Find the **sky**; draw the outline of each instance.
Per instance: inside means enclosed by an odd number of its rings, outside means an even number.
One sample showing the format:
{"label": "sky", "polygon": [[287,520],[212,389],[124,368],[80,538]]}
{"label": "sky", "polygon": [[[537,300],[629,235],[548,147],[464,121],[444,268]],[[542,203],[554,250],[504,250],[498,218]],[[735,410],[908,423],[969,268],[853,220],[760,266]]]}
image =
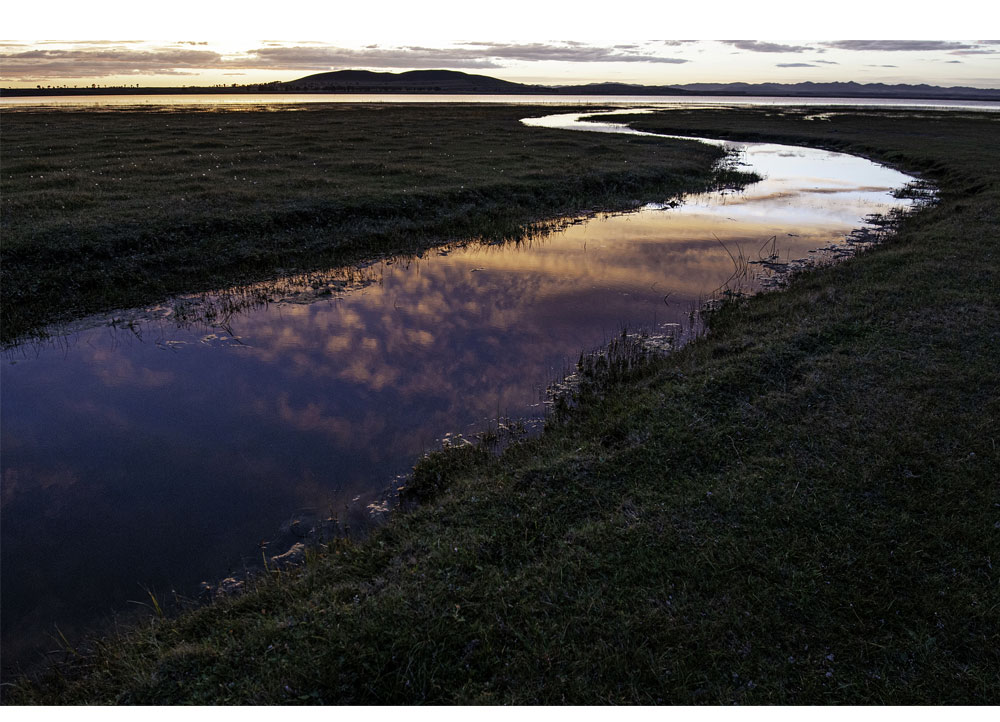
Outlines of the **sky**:
{"label": "sky", "polygon": [[858,0],[844,0],[823,6],[799,2],[741,2],[721,0],[680,9],[666,0],[620,3],[511,0],[501,3],[443,0],[402,3],[375,0],[346,9],[343,3],[248,0],[240,4],[185,0],[143,6],[114,0],[94,3],[45,3],[45,14],[24,5],[5,11],[0,50],[0,87],[119,85],[162,86],[249,84],[291,80],[317,72],[353,68],[393,72],[436,67],[478,73],[517,82],[554,85],[612,81],[667,86],[688,83],[846,81],[1000,88],[1000,41],[975,39],[978,30],[1000,29],[1000,13],[978,2],[952,1],[947,14],[925,15],[916,3],[905,20],[897,10]]}

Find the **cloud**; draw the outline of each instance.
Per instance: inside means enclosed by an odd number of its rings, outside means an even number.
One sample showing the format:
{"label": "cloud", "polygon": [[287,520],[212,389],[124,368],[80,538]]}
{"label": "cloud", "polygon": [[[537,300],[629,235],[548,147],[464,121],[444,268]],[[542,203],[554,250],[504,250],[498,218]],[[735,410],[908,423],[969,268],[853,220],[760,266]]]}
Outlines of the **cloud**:
{"label": "cloud", "polygon": [[685,59],[666,57],[642,50],[636,49],[640,46],[617,46],[610,48],[579,43],[565,44],[539,43],[505,44],[489,42],[462,42],[463,47],[474,48],[487,57],[506,60],[535,61],[592,62],[644,62],[678,64],[689,62]]}
{"label": "cloud", "polygon": [[793,53],[811,51],[815,51],[815,48],[805,46],[785,45],[776,43],[753,40],[724,40],[719,42],[730,45],[739,49],[755,52],[776,53]]}
{"label": "cloud", "polygon": [[249,51],[246,57],[228,60],[228,64],[244,68],[283,70],[306,70],[321,71],[339,67],[424,68],[434,68],[444,66],[455,68],[488,68],[499,67],[498,63],[475,51],[415,47],[393,48],[369,47],[358,49],[335,47],[315,47],[293,46],[289,47],[264,47]]}
{"label": "cloud", "polygon": [[369,45],[362,48],[347,48],[332,46],[316,46],[300,44],[292,46],[269,46],[253,49],[242,58],[227,58],[227,63],[244,68],[303,70],[319,71],[345,67],[410,68],[501,68],[504,61],[542,62],[551,61],[588,63],[593,62],[640,62],[678,64],[689,62],[685,59],[666,57],[644,49],[639,44],[623,44],[610,47],[590,45],[577,41],[554,43],[501,43],[485,41],[470,41],[443,48],[418,46],[383,47],[378,45]]}
{"label": "cloud", "polygon": [[146,42],[142,40],[102,40],[88,39],[86,40],[74,40],[70,41],[64,40],[44,40],[32,42],[32,45],[68,45],[72,46],[87,45],[117,45],[140,44]]}
{"label": "cloud", "polygon": [[448,47],[401,46],[387,47],[372,45],[359,48],[328,46],[307,42],[279,45],[268,42],[242,53],[226,55],[203,48],[201,42],[183,41],[167,47],[136,48],[117,42],[94,41],[57,48],[33,46],[0,46],[0,78],[33,81],[49,78],[98,78],[110,76],[169,75],[189,74],[197,70],[257,70],[318,72],[340,68],[378,68],[397,69],[428,68],[485,69],[502,67],[508,61],[536,62],[555,61],[579,63],[604,62],[685,63],[689,60],[662,56],[634,42],[606,47],[575,41],[552,43],[521,43],[467,42]]}
{"label": "cloud", "polygon": [[0,52],[1,79],[85,78],[92,78],[116,75],[187,74],[191,71],[221,65],[222,56],[209,50],[169,49],[138,50],[124,47],[110,46],[108,47],[64,49],[36,49],[17,52]]}
{"label": "cloud", "polygon": [[806,68],[817,67],[815,64],[809,63],[778,63],[775,67],[788,68]]}
{"label": "cloud", "polygon": [[248,61],[257,60],[265,64],[253,66],[275,69],[300,69],[323,70],[335,67],[376,67],[395,68],[440,67],[486,68],[501,67],[502,61],[520,61],[531,62],[554,61],[587,63],[592,62],[640,62],[678,64],[689,62],[685,59],[666,57],[644,49],[638,44],[623,44],[610,47],[595,46],[576,41],[556,43],[502,43],[479,41],[459,43],[454,47],[438,48],[418,46],[385,47],[371,45],[358,49],[337,47],[281,46],[269,46],[248,51]]}
{"label": "cloud", "polygon": [[845,40],[821,43],[826,47],[841,50],[868,51],[912,52],[917,51],[953,51],[974,49],[975,46],[964,43],[949,41],[925,40]]}

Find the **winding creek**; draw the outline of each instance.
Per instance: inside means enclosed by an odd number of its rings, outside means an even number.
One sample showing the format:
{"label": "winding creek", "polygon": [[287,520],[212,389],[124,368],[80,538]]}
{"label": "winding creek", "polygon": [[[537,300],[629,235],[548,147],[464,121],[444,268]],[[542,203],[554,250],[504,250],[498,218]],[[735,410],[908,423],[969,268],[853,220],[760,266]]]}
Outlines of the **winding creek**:
{"label": "winding creek", "polygon": [[[425,451],[487,427],[501,417],[542,419],[548,385],[566,375],[581,352],[600,347],[625,326],[679,343],[697,331],[697,308],[728,282],[749,291],[765,286],[790,262],[827,262],[865,243],[864,218],[910,205],[891,193],[915,179],[860,158],[781,144],[724,144],[739,149],[739,161],[766,179],[742,191],[688,196],[680,203],[652,203],[630,214],[589,214],[519,244],[489,246],[472,243],[437,249],[416,258],[387,260],[363,268],[312,274],[219,296],[178,299],[162,307],[84,323],[46,341],[8,349],[2,355],[2,640],[4,666],[37,659],[41,651],[57,648],[55,626],[70,639],[112,615],[149,601],[148,595],[197,597],[200,582],[218,580],[286,550],[311,525],[325,519],[356,528],[381,504],[383,492]],[[578,116],[556,115],[526,123],[580,129]],[[749,262],[746,277],[733,278],[734,258]],[[585,129],[624,132],[619,126],[588,124]]]}

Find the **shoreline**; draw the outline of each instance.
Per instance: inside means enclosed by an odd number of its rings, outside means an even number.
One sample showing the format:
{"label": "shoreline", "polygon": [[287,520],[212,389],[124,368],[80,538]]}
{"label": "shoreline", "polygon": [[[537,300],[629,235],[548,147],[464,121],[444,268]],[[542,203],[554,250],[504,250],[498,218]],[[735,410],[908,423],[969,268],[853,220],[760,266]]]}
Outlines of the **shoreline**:
{"label": "shoreline", "polygon": [[[714,168],[722,153],[699,144],[618,139],[578,138],[521,126],[517,121],[529,110],[522,106],[448,108],[439,105],[424,107],[314,109],[290,112],[184,111],[150,114],[135,111],[91,112],[44,111],[14,114],[6,121],[7,145],[14,147],[4,175],[3,322],[0,341],[7,346],[49,324],[96,313],[153,304],[169,295],[206,291],[298,272],[352,265],[372,258],[422,251],[460,239],[476,238],[489,242],[515,239],[540,226],[599,207],[613,211],[633,207],[641,197],[661,199],[753,180],[742,173]],[[70,165],[66,159],[88,123],[96,123],[114,144]],[[179,140],[164,140],[141,159],[133,142],[167,131]],[[226,182],[221,187],[201,178],[211,174]],[[368,126],[369,137],[353,132],[357,125]],[[63,208],[48,208],[57,192]]]}
{"label": "shoreline", "polygon": [[[418,463],[416,489],[426,489],[425,503],[361,545],[339,544],[284,581],[265,580],[252,596],[138,631],[133,645],[105,650],[104,668],[145,670],[129,679],[113,674],[15,690],[17,700],[114,700],[120,703],[196,701],[553,703],[561,701],[669,703],[991,703],[998,698],[995,635],[984,614],[997,600],[996,576],[982,567],[997,490],[988,485],[996,464],[997,399],[989,396],[990,362],[985,353],[999,329],[994,266],[971,260],[995,252],[997,173],[987,157],[972,166],[982,181],[969,180],[964,163],[975,163],[983,130],[954,118],[944,154],[898,133],[892,117],[860,122],[880,157],[924,173],[941,187],[940,203],[906,219],[894,240],[851,261],[804,273],[787,290],[728,303],[711,316],[711,334],[664,359],[602,382],[540,439],[512,447],[497,460],[467,448]],[[270,642],[281,674],[270,684],[254,658]],[[810,128],[802,119],[761,121]],[[145,656],[153,640],[168,651]]]}

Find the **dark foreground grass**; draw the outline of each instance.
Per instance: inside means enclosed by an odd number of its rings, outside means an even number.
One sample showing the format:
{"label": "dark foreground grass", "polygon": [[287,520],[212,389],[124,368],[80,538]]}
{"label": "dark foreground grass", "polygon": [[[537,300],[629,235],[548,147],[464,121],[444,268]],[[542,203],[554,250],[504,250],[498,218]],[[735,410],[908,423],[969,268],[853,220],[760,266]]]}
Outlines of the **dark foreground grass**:
{"label": "dark foreground grass", "polygon": [[473,236],[494,240],[517,235],[526,223],[597,207],[626,207],[637,200],[662,199],[721,181],[711,168],[721,152],[691,143],[575,133],[524,127],[517,119],[549,111],[522,106],[402,105],[312,105],[274,110],[118,110],[4,112],[0,184],[2,203],[0,286],[0,341],[9,342],[50,322],[93,312],[154,302],[171,293],[204,290],[267,278],[282,270],[314,270]]}
{"label": "dark foreground grass", "polygon": [[498,456],[473,448],[432,455],[418,466],[410,493],[424,502],[360,543],[336,542],[297,571],[266,575],[252,592],[106,640],[40,679],[6,688],[6,701],[22,703],[408,703],[995,704],[1000,702],[1000,526],[998,358],[1000,335],[997,233],[1000,210],[1000,147],[995,116],[844,114],[822,122],[742,110],[650,118],[649,128],[755,128],[755,133],[859,149],[925,174],[942,188],[940,203],[903,222],[896,239],[841,265],[806,273],[787,290],[729,304],[712,315],[709,335],[663,360],[634,365],[595,383],[537,439],[522,441]]}

